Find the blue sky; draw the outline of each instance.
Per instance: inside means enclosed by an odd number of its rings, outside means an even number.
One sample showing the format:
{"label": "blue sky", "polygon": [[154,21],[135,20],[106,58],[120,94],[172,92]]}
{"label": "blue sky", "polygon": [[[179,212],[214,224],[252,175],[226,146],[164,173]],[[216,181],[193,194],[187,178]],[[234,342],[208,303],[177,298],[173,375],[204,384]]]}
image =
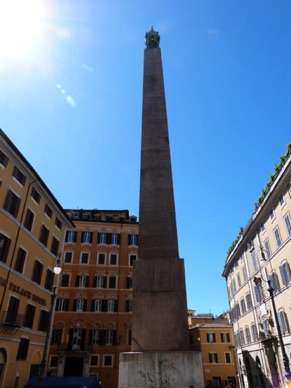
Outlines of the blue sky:
{"label": "blue sky", "polygon": [[[254,209],[254,205],[290,140],[291,116],[291,58],[290,47],[291,25],[291,2],[287,0],[239,0],[182,0],[178,2],[166,0],[70,0],[27,0],[26,2],[12,0],[0,2],[1,25],[0,30],[0,126],[39,173],[64,208],[129,209],[130,214],[138,215],[142,90],[144,35],[153,26],[160,33],[164,72],[172,159],[180,256],[185,259],[188,306],[198,313],[220,313],[228,308],[225,281],[221,276],[225,260],[225,255],[241,226],[245,226]],[[17,20],[15,10],[24,2],[21,20]],[[11,10],[7,4],[14,4]]]}

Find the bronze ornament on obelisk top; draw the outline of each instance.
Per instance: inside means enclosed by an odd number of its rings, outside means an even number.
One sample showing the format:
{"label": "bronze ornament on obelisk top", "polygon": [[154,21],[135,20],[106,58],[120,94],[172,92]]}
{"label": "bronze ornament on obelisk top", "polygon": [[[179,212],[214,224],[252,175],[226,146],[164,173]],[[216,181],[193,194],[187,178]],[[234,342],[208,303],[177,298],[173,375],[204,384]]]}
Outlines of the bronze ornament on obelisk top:
{"label": "bronze ornament on obelisk top", "polygon": [[203,379],[201,353],[190,351],[189,328],[188,329],[184,260],[179,258],[170,151],[164,82],[159,34],[152,29],[145,36],[143,87],[140,183],[139,230],[139,241],[138,260],[134,262],[133,281],[132,344],[130,353],[122,353],[120,357],[119,378],[119,388],[189,388],[192,384],[197,388],[203,388]]}

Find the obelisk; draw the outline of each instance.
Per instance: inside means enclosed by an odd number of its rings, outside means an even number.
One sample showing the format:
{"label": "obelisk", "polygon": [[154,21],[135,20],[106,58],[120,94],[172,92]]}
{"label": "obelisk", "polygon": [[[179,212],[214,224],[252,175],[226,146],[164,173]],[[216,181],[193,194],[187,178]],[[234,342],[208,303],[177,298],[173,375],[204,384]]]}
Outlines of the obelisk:
{"label": "obelisk", "polygon": [[201,354],[190,351],[189,330],[187,320],[187,310],[184,261],[179,258],[170,152],[165,93],[159,34],[152,28],[145,37],[143,92],[140,189],[139,228],[139,245],[138,260],[134,263],[133,282],[132,353],[122,353],[120,360],[119,388],[189,388],[192,384],[197,388],[203,386]]}

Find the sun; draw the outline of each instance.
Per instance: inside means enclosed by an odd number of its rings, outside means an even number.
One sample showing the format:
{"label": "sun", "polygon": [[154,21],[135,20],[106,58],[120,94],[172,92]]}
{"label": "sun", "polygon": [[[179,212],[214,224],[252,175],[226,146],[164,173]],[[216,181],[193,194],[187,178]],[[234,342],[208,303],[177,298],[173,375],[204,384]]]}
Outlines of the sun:
{"label": "sun", "polygon": [[39,31],[40,33],[44,9],[43,9],[41,0],[0,0],[0,63],[12,57],[17,57],[22,55],[33,47],[37,40]]}

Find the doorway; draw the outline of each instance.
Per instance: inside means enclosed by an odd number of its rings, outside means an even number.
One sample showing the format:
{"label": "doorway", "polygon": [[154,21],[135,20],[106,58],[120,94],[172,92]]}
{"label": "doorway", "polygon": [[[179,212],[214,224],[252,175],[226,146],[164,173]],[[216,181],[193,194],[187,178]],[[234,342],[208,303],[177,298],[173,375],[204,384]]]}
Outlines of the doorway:
{"label": "doorway", "polygon": [[84,357],[67,357],[65,362],[64,375],[65,376],[83,376]]}

